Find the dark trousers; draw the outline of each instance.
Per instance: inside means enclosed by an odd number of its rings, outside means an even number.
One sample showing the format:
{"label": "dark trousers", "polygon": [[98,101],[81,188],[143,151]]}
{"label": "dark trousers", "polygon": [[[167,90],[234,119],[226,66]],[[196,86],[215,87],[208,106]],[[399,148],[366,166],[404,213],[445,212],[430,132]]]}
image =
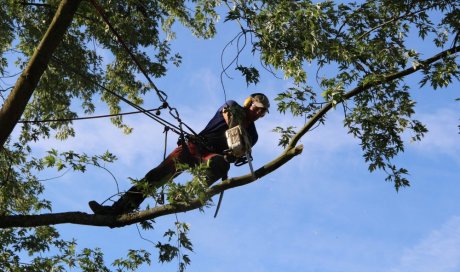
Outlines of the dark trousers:
{"label": "dark trousers", "polygon": [[[207,171],[207,182],[209,187],[211,185],[216,181],[226,175],[230,167],[229,163],[224,158],[222,155],[208,152],[193,143],[187,143],[187,147],[180,145],[167,156],[165,160],[146,174],[144,178],[149,184],[155,188],[159,188],[160,187],[180,174],[181,172],[176,170],[176,163],[186,164],[192,167],[197,165],[200,163],[207,163],[209,167]],[[131,211],[138,208],[146,197],[138,186],[133,185],[126,193],[122,195],[120,199],[113,204],[114,208],[119,211]]]}

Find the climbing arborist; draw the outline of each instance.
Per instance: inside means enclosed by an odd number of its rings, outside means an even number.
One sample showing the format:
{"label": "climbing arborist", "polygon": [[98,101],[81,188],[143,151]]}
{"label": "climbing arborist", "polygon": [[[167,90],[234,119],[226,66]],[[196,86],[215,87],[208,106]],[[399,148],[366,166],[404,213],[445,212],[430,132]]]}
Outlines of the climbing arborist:
{"label": "climbing arborist", "polygon": [[[144,179],[155,188],[159,188],[164,184],[181,173],[176,170],[176,163],[187,164],[190,166],[194,166],[200,163],[207,163],[209,167],[207,169],[206,180],[209,187],[219,179],[227,175],[231,163],[242,159],[229,152],[228,138],[225,133],[231,128],[239,125],[244,133],[249,146],[251,147],[258,141],[258,135],[254,122],[265,115],[268,111],[270,106],[269,99],[263,93],[254,93],[245,100],[243,106],[232,100],[227,101],[222,107],[220,107],[214,116],[196,138],[192,137],[183,141],[179,141],[178,147],[169,154],[164,161],[145,175]],[[139,207],[146,197],[138,186],[134,185],[115,202],[110,206],[105,206],[100,204],[93,200],[89,202],[90,209],[96,214],[103,214],[116,215],[133,211]]]}

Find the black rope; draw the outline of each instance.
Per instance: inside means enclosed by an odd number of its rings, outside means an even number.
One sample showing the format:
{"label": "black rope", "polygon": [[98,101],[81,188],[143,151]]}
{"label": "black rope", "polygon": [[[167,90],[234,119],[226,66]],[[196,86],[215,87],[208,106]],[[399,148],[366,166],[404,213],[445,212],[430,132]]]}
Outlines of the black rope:
{"label": "black rope", "polygon": [[14,86],[10,86],[12,87],[9,87],[5,89],[0,89],[0,92],[6,92],[10,90],[11,88],[12,90]]}
{"label": "black rope", "polygon": [[164,153],[163,160],[167,159],[166,158],[167,146],[167,141],[168,137],[167,139],[169,129],[170,128],[166,127],[164,129],[165,136],[164,149]]}
{"label": "black rope", "polygon": [[[167,102],[167,95],[162,91],[158,89],[143,67],[129,47],[121,36],[110,22],[108,18],[100,5],[95,0],[91,0],[91,2],[94,7],[103,20],[108,26],[112,33],[116,36],[117,40],[122,46],[124,49],[130,56],[138,68],[148,81],[151,85],[151,86],[156,92],[160,100],[169,110],[170,115],[178,121],[180,130],[182,134],[181,124],[183,124],[182,120],[180,119],[179,114],[176,108],[171,107]],[[184,124],[195,136],[196,134],[190,127]]]}
{"label": "black rope", "polygon": [[[59,64],[61,65],[63,69],[70,71],[75,74],[79,76],[84,80],[98,87],[116,97],[127,104],[159,123],[165,127],[169,127],[172,131],[181,136],[181,129],[173,124],[158,116],[157,115],[159,111],[155,111],[155,114],[149,111],[134,103],[113,91],[109,89],[103,85],[89,78],[85,75],[67,65],[59,59],[53,56],[52,58]],[[163,109],[167,106],[164,104],[158,109]]]}
{"label": "black rope", "polygon": [[[65,65],[65,63],[59,59],[53,56],[52,58],[57,64],[61,65],[63,69],[67,70],[79,76],[84,80],[96,86],[112,95],[113,95],[122,101],[131,106],[152,119],[161,125],[163,125],[166,129],[170,130],[179,135],[180,141],[186,152],[189,151],[186,143],[186,139],[193,138],[195,142],[200,144],[207,147],[207,142],[195,132],[188,126],[184,123],[180,121],[178,127],[171,123],[159,117],[161,109],[166,109],[167,103],[154,110],[155,114],[150,111],[152,110],[147,110],[109,89],[100,83],[94,80],[83,74],[77,70],[68,65]],[[185,132],[182,127],[182,125],[186,126],[192,133]]]}
{"label": "black rope", "polygon": [[245,37],[245,33],[244,28],[242,31],[237,34],[234,38],[227,43],[221,52],[221,64],[222,70],[220,74],[220,79],[221,85],[224,95],[224,102],[228,101],[227,100],[225,85],[223,80],[223,76],[224,74],[228,77],[226,78],[233,79],[227,73],[227,71],[237,60],[242,51],[242,49],[240,50],[238,45],[238,49],[237,56],[231,60],[231,61],[225,68],[224,65],[223,60],[224,54],[227,48],[236,40],[237,40],[237,44],[239,44],[239,39],[244,35]]}
{"label": "black rope", "polygon": [[[92,119],[96,119],[112,117],[128,115],[143,113],[143,111],[131,111],[133,112],[128,112],[115,114],[111,114],[92,116],[81,117],[71,118],[51,119],[35,120],[21,120],[17,122],[20,123],[25,123],[23,124],[32,123],[37,123],[58,122],[66,122],[84,120]],[[145,111],[151,112],[155,111],[155,112],[159,109],[151,109]]]}
{"label": "black rope", "polygon": [[[163,184],[161,187],[161,189],[160,194],[159,194],[157,199],[156,200],[158,204],[163,205],[165,202],[165,192],[164,194],[165,189],[165,185]],[[169,129],[170,128],[166,127],[164,129],[165,136],[164,147],[163,161],[166,160],[167,148],[168,133]]]}

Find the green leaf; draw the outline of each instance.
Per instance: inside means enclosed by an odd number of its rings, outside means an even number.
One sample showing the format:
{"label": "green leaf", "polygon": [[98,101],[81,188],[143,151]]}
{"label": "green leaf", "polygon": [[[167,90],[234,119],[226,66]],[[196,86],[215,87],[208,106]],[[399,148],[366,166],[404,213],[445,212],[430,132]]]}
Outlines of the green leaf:
{"label": "green leaf", "polygon": [[235,69],[241,72],[242,74],[245,78],[247,85],[251,84],[255,84],[256,85],[259,81],[259,76],[260,78],[259,72],[256,68],[252,67],[245,67],[240,65],[235,68]]}

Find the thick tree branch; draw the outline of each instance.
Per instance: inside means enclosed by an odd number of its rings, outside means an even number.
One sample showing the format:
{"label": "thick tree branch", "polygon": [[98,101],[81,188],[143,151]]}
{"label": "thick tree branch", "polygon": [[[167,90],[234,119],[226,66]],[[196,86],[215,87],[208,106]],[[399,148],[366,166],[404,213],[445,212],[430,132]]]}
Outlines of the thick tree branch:
{"label": "thick tree branch", "polygon": [[[0,216],[0,228],[21,227],[33,227],[68,223],[84,225],[119,227],[171,214],[193,210],[203,206],[200,200],[196,199],[190,203],[186,204],[173,205],[169,204],[134,213],[126,214],[117,217],[105,215],[96,215],[79,212],[52,213],[37,215],[26,215]],[[274,171],[294,157],[302,152],[304,146],[300,146],[286,150],[278,157],[255,171],[255,177],[250,174],[225,180],[220,183],[213,186],[207,190],[209,198],[226,190],[248,184]]]}
{"label": "thick tree branch", "polygon": [[[460,45],[441,52],[430,58],[420,62],[418,65],[392,74],[381,77],[381,79],[370,82],[359,86],[346,93],[343,98],[345,101],[357,95],[370,89],[371,88],[387,82],[402,78],[430,65],[435,62],[448,56],[460,52]],[[287,148],[293,148],[304,135],[333,107],[332,103],[327,103],[305,124],[291,140]]]}
{"label": "thick tree branch", "polygon": [[[21,227],[32,227],[68,223],[86,225],[116,227],[120,227],[163,216],[180,212],[184,212],[194,210],[204,205],[197,199],[190,203],[173,205],[169,204],[138,212],[118,216],[94,215],[81,212],[53,213],[37,215],[28,215],[0,216],[0,228]],[[211,187],[207,191],[209,198],[226,190],[248,184],[274,171],[302,152],[303,145],[296,146],[299,140],[332,108],[332,103],[328,103],[322,108],[305,124],[293,138],[283,153],[275,159],[255,171],[255,177],[250,174],[242,176],[228,179]],[[446,50],[430,58],[420,62],[420,65],[403,70],[396,73],[384,76],[380,79],[369,83],[358,86],[344,95],[344,99],[347,100],[380,84],[405,77],[447,56],[460,52],[460,45],[459,46]]]}
{"label": "thick tree branch", "polygon": [[55,50],[69,27],[81,0],[62,0],[48,29],[30,60],[26,68],[18,79],[13,89],[0,110],[0,146],[3,146],[23,113],[28,102],[37,86],[40,79],[47,67],[52,54]]}

